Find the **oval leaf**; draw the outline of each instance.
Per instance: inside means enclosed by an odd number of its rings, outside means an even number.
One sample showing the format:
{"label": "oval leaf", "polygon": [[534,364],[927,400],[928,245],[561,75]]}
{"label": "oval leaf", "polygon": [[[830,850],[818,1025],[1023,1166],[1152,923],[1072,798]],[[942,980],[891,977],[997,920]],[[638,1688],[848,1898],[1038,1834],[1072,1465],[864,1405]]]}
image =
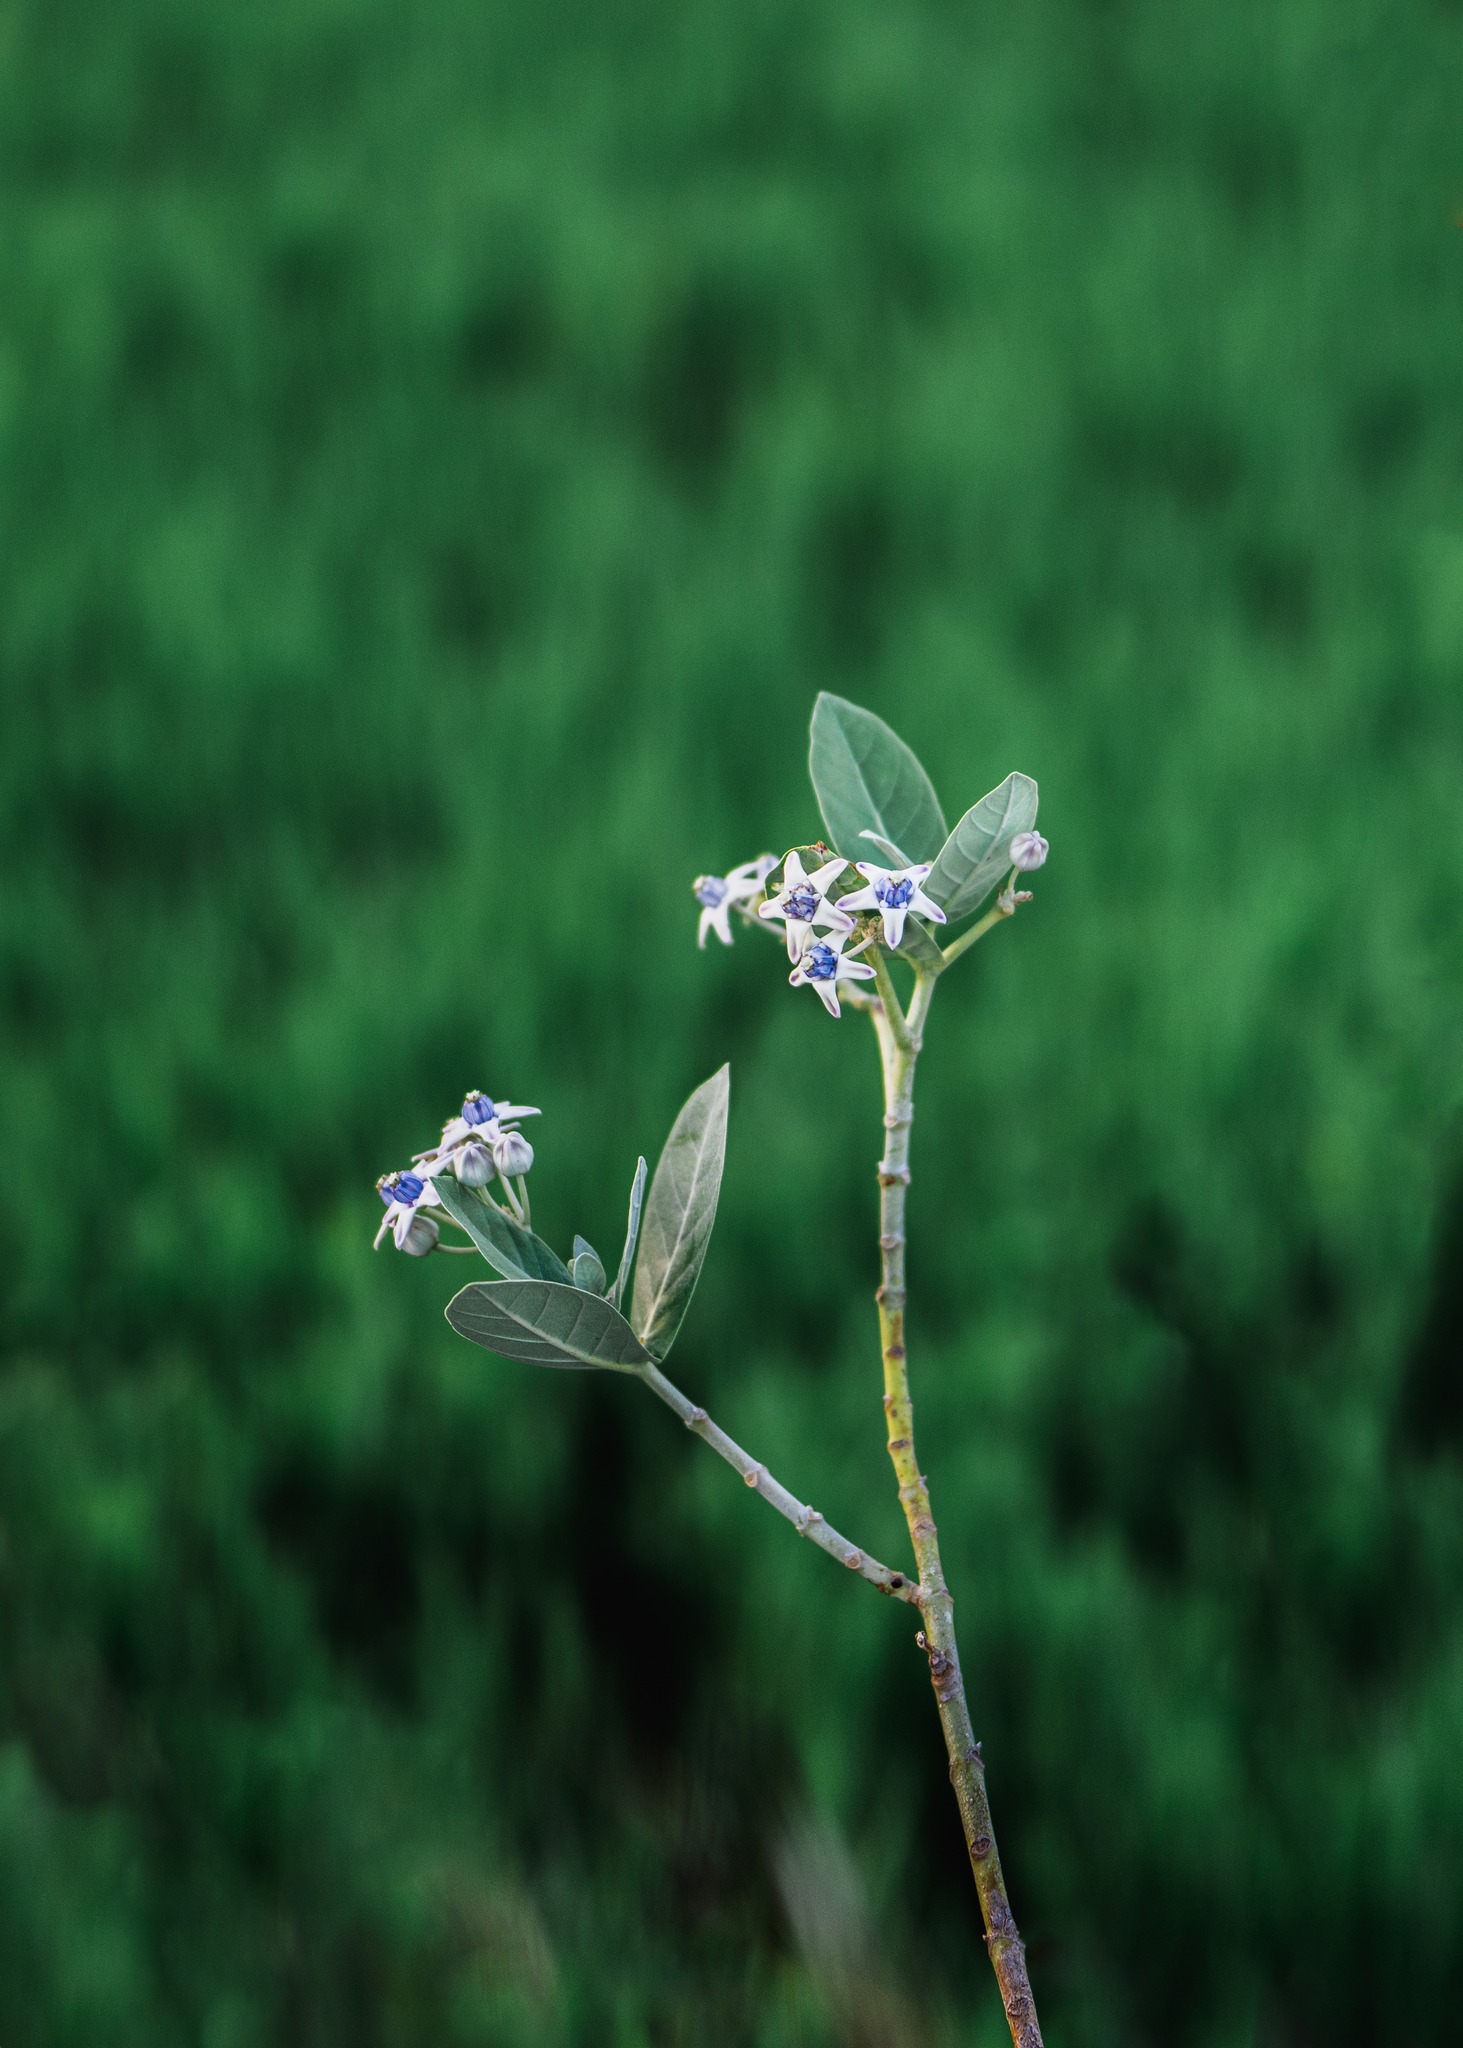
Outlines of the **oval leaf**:
{"label": "oval leaf", "polygon": [[539,1279],[568,1284],[571,1275],[565,1265],[545,1242],[472,1187],[460,1183],[449,1171],[435,1177],[433,1183],[439,1204],[466,1231],[489,1264],[508,1279]]}
{"label": "oval leaf", "polygon": [[1033,829],[1037,819],[1038,785],[1031,777],[1015,771],[964,814],[947,840],[923,888],[953,921],[974,911],[1009,866],[1009,842],[1016,833]]}
{"label": "oval leaf", "polygon": [[866,831],[903,849],[910,862],[934,861],[948,833],[932,783],[912,750],[875,714],[824,691],[815,702],[811,728],[810,775],[833,848],[850,860],[868,857],[861,837]]}
{"label": "oval leaf", "polygon": [[454,1329],[476,1344],[510,1359],[556,1368],[634,1371],[650,1359],[627,1322],[608,1302],[569,1285],[528,1280],[469,1284],[448,1303],[445,1316]]}
{"label": "oval leaf", "polygon": [[626,1235],[617,1276],[609,1297],[615,1307],[620,1308],[628,1281],[638,1242],[648,1169],[643,1156],[639,1158],[630,1196]]}
{"label": "oval leaf", "polygon": [[667,1357],[690,1302],[709,1241],[717,1207],[724,1158],[729,1092],[729,1068],[725,1066],[694,1092],[681,1111],[662,1151],[645,1207],[640,1255],[635,1275],[631,1321],[635,1332],[656,1360]]}
{"label": "oval leaf", "polygon": [[576,1235],[573,1244],[572,1274],[573,1284],[578,1288],[602,1296],[607,1290],[607,1279],[601,1259],[592,1246],[580,1236]]}

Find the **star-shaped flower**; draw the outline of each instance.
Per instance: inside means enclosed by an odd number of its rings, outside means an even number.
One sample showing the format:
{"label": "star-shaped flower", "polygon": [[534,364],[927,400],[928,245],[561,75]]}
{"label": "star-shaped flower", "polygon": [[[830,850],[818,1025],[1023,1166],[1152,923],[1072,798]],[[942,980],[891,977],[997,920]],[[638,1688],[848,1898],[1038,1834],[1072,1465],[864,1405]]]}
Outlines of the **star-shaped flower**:
{"label": "star-shaped flower", "polygon": [[[505,1137],[516,1134],[518,1120],[541,1113],[537,1108],[494,1100],[477,1090],[466,1096],[460,1115],[447,1121],[438,1144],[413,1158],[414,1171],[429,1177],[433,1173],[451,1169],[465,1185],[483,1186],[492,1178],[497,1153]],[[518,1140],[531,1165],[532,1151],[525,1140]],[[515,1166],[513,1171],[527,1171],[526,1167]],[[515,1149],[511,1157],[523,1156]]]}
{"label": "star-shaped flower", "polygon": [[846,910],[877,910],[882,918],[885,944],[892,950],[901,945],[906,917],[912,913],[943,925],[947,921],[945,912],[924,893],[921,886],[931,871],[933,863],[924,863],[890,870],[869,862],[857,862],[856,867],[868,886],[840,899],[840,908]]}
{"label": "star-shaped flower", "polygon": [[785,922],[788,956],[795,963],[801,960],[816,924],[846,935],[855,924],[840,905],[829,900],[827,892],[849,864],[841,858],[834,859],[806,875],[797,851],[787,853],[783,866],[783,888],[759,908],[759,916],[766,920],[781,919]]}
{"label": "star-shaped flower", "polygon": [[408,1171],[384,1176],[377,1183],[378,1191],[387,1208],[374,1242],[377,1249],[388,1231],[392,1233],[397,1249],[415,1256],[427,1255],[437,1247],[440,1226],[432,1215],[420,1213],[426,1206],[435,1205],[436,1197],[430,1179]]}
{"label": "star-shaped flower", "polygon": [[731,945],[730,912],[747,904],[761,893],[767,876],[777,864],[776,855],[764,855],[753,861],[742,864],[723,876],[702,875],[697,877],[693,887],[696,899],[702,907],[698,927],[697,944],[704,949],[708,931],[714,931],[723,945]]}
{"label": "star-shaped flower", "polygon": [[812,985],[830,1014],[836,1018],[841,1015],[837,987],[839,981],[875,979],[875,970],[870,966],[842,953],[848,934],[841,930],[829,939],[815,939],[806,949],[800,962],[789,977],[791,985]]}

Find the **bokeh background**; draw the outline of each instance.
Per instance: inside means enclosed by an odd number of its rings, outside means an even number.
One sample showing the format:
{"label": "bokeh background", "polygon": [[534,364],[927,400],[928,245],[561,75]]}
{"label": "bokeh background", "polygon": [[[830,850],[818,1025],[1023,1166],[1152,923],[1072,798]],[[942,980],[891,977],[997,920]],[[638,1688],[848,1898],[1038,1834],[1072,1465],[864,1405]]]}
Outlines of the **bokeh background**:
{"label": "bokeh background", "polygon": [[906,1554],[883,1443],[873,1308],[878,1099],[872,1035],[788,991],[774,944],[695,951],[690,878],[815,831],[804,735],[818,687],[870,704],[924,755],[952,817],[1014,766],[1038,776],[1053,854],[1033,906],[942,986],[924,1065],[913,1199],[911,1363],[1009,1880],[1052,2048],[1274,2048],[1455,2042],[1463,1978],[1463,952],[1462,11],[1455,0],[495,0],[15,0],[0,13],[0,1047],[0,2035],[7,2048],[950,2048],[1002,2039],[914,1622],[798,1543],[636,1387],[505,1366],[455,1340],[440,1317],[463,1266],[371,1253],[377,1173],[405,1162],[472,1085],[537,1104],[536,1220],[615,1248],[630,1174],[693,1085],[729,1057],[734,1107],[722,1221],[675,1363],[682,1381],[793,1486],[894,1563]]}

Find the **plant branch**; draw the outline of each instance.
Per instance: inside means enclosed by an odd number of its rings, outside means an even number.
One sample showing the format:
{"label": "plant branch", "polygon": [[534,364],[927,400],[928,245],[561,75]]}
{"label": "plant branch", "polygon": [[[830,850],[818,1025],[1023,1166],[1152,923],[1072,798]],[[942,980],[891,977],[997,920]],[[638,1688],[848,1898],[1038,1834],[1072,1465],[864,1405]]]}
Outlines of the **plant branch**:
{"label": "plant branch", "polygon": [[[949,1759],[949,1766],[984,1921],[988,1948],[1015,2048],[1043,2048],[1025,1963],[1025,1955],[1006,1891],[991,1820],[980,1745],[975,1741],[959,1661],[951,1597],[944,1578],[928,1485],[917,1460],[905,1340],[905,1215],[915,1062],[919,1037],[933,992],[934,977],[919,976],[911,1005],[910,1032],[901,1040],[888,1013],[874,1013],[883,1064],[885,1147],[879,1167],[882,1280],[878,1295],[888,1447],[919,1571],[919,1603],[925,1624],[916,1641],[926,1654]],[[956,945],[961,949],[981,934],[979,926]]]}
{"label": "plant branch", "polygon": [[682,1422],[738,1472],[742,1479],[803,1535],[845,1567],[854,1571],[883,1593],[918,1607],[920,1591],[908,1575],[888,1568],[833,1529],[820,1512],[797,1500],[790,1492],[711,1420],[706,1411],[689,1400],[653,1363],[638,1369],[643,1382],[678,1415]]}
{"label": "plant branch", "polygon": [[991,910],[971,928],[943,950],[943,961],[947,967],[972,947],[995,926],[1014,915],[1017,904],[1012,891],[1015,872],[1014,868]]}

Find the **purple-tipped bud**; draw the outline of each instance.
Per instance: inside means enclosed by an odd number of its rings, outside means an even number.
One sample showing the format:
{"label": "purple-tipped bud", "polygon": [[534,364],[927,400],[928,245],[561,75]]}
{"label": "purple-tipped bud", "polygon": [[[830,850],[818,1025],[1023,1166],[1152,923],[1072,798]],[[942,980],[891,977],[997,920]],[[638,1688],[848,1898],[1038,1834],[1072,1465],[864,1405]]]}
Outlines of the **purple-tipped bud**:
{"label": "purple-tipped bud", "polygon": [[1049,843],[1038,831],[1027,831],[1015,835],[1010,844],[1010,858],[1013,866],[1019,871],[1030,872],[1037,870],[1045,863],[1049,852]]}
{"label": "purple-tipped bud", "polygon": [[518,1131],[509,1131],[500,1135],[493,1144],[493,1159],[498,1170],[506,1178],[524,1174],[531,1168],[534,1158],[533,1148]]}
{"label": "purple-tipped bud", "polygon": [[469,1125],[481,1126],[493,1121],[497,1113],[496,1105],[493,1100],[479,1091],[471,1091],[463,1102],[462,1116]]}
{"label": "purple-tipped bud", "polygon": [[495,1170],[493,1156],[488,1146],[479,1142],[469,1141],[459,1147],[453,1156],[454,1173],[461,1184],[474,1187],[482,1187],[492,1179]]}
{"label": "purple-tipped bud", "polygon": [[401,1250],[412,1256],[425,1256],[436,1249],[439,1239],[439,1226],[431,1216],[418,1214],[413,1216],[404,1236],[398,1241]]}

